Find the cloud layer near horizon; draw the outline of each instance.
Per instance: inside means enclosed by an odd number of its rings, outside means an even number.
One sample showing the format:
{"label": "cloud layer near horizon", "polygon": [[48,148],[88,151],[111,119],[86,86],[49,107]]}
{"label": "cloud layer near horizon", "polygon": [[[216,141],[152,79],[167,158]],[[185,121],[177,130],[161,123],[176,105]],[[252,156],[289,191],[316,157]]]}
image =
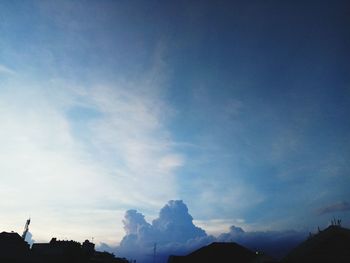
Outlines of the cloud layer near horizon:
{"label": "cloud layer near horizon", "polygon": [[146,221],[144,215],[135,210],[130,210],[126,211],[123,223],[124,225],[125,235],[118,247],[112,248],[102,243],[97,249],[113,251],[119,256],[130,259],[135,259],[139,262],[152,262],[155,252],[158,262],[166,262],[169,255],[184,255],[213,242],[235,242],[247,247],[253,251],[258,250],[275,257],[279,258],[286,254],[291,248],[303,240],[306,236],[304,232],[290,231],[256,231],[246,232],[241,227],[231,226],[229,232],[220,234],[216,237],[208,234],[202,229],[194,225],[192,216],[190,215],[187,207],[182,200],[171,200],[159,211],[159,216],[150,223]]}
{"label": "cloud layer near horizon", "polygon": [[340,212],[349,211],[350,209],[350,203],[345,201],[341,201],[343,202],[339,202],[324,206],[324,207],[318,209],[317,211],[318,215],[322,215],[336,212]]}

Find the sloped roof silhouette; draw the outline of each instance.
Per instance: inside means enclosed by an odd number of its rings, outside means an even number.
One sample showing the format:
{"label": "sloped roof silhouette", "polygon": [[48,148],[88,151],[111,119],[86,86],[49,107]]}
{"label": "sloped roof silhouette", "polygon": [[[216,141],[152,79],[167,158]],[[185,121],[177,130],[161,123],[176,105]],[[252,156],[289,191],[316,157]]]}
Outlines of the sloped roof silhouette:
{"label": "sloped roof silhouette", "polygon": [[18,233],[12,232],[1,232],[0,235],[0,262],[20,262],[26,258],[29,254],[30,250],[29,244],[23,240],[23,239]]}
{"label": "sloped roof silhouette", "polygon": [[173,263],[178,262],[200,262],[204,263],[209,262],[239,262],[243,263],[248,262],[252,262],[256,259],[257,255],[250,250],[236,243],[232,242],[214,242],[209,245],[201,248],[185,256],[171,256],[168,261]]}
{"label": "sloped roof silhouette", "polygon": [[303,242],[295,248],[280,261],[284,263],[301,262],[320,262],[324,263],[329,262],[334,262],[341,263],[350,262],[350,230],[339,226],[329,226],[329,227],[315,235],[309,238]]}
{"label": "sloped roof silhouette", "polygon": [[23,239],[18,233],[14,232],[1,232],[0,235],[0,250],[5,250],[10,246],[18,246],[22,247],[30,249],[28,243],[23,240]]}

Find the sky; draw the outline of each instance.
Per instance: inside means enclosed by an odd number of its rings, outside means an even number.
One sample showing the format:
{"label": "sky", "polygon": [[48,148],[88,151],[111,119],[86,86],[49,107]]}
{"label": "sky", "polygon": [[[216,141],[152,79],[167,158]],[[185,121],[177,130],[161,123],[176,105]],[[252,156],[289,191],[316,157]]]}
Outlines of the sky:
{"label": "sky", "polygon": [[127,250],[127,244],[136,245],[130,238],[143,234],[130,230],[128,222],[135,220],[137,226],[154,236],[164,237],[163,209],[170,206],[194,234],[186,240],[174,240],[183,245],[191,238],[206,238],[208,242],[240,228],[245,233],[284,233],[288,231],[308,232],[327,225],[333,217],[341,218],[344,226],[350,227],[350,73],[350,6],[348,1],[176,1],[84,1],[5,1],[0,2],[0,198],[0,230],[22,232],[26,219],[31,218],[30,233],[37,242],[47,242],[54,236],[59,239],[92,240],[96,243]]}

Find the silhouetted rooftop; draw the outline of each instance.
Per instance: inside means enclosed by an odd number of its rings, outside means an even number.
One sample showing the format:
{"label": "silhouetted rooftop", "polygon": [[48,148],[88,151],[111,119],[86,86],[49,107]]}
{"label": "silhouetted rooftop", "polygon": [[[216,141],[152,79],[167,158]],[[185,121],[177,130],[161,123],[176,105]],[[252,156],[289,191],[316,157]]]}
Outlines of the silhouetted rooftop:
{"label": "silhouetted rooftop", "polygon": [[30,251],[29,244],[23,240],[21,236],[18,233],[14,232],[1,232],[0,235],[0,262],[16,262],[23,259],[27,257]]}
{"label": "silhouetted rooftop", "polygon": [[[194,262],[203,262],[201,263],[210,262],[238,262],[242,263],[249,262],[260,262],[259,259],[262,258],[261,255],[258,255],[254,252],[236,243],[232,242],[214,242],[209,245],[201,248],[185,256],[170,256],[168,262],[169,263],[178,263],[187,262],[185,263]],[[267,257],[264,257],[264,261]]]}
{"label": "silhouetted rooftop", "polygon": [[316,234],[310,237],[305,241],[299,245],[294,249],[284,258],[282,260],[283,263],[302,262],[324,262],[322,263],[331,262],[335,262],[339,263],[346,262],[350,262],[350,230],[339,226],[332,225]]}

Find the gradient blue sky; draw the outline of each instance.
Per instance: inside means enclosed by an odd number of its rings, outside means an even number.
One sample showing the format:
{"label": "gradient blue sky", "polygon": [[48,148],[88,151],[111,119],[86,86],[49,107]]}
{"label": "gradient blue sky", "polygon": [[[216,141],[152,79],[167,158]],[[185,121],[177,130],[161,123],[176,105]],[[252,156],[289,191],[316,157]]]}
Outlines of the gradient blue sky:
{"label": "gradient blue sky", "polygon": [[161,207],[171,199],[181,199],[186,203],[196,224],[212,234],[227,232],[231,224],[251,230],[315,229],[316,225],[325,226],[333,216],[342,218],[345,225],[350,226],[350,66],[350,8],[347,1],[9,1],[0,1],[0,180],[0,230],[21,232],[27,217],[32,217],[31,232],[35,240],[47,241],[53,236],[81,241],[93,237],[95,242],[118,244],[124,235],[122,219],[126,210],[137,209],[149,220],[156,218]]}

